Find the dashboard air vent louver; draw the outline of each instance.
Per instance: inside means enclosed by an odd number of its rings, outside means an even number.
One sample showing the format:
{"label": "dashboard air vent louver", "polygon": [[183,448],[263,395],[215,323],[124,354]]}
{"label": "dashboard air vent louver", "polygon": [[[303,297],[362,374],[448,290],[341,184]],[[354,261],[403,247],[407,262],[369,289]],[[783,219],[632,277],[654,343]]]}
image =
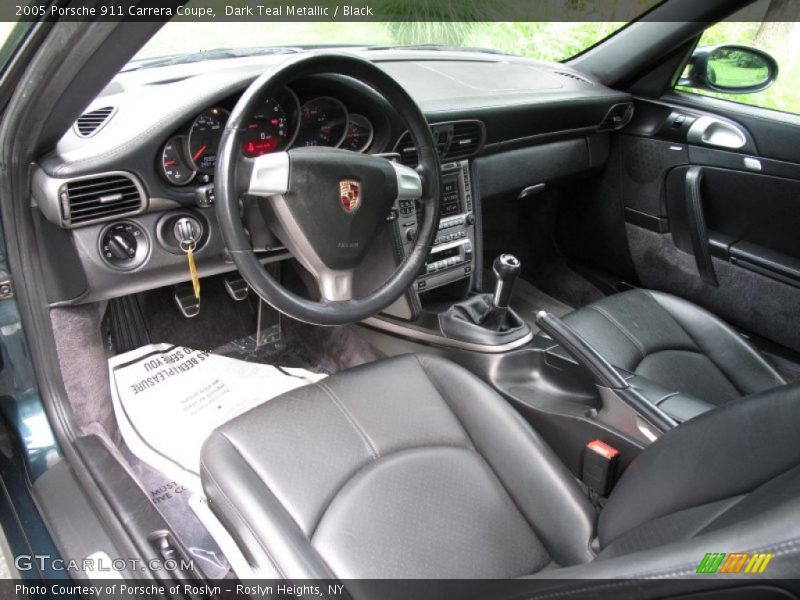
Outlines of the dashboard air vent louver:
{"label": "dashboard air vent louver", "polygon": [[104,107],[85,113],[79,117],[75,125],[77,133],[80,137],[90,137],[98,132],[110,119],[116,110],[113,106]]}
{"label": "dashboard air vent louver", "polygon": [[[475,154],[480,150],[484,140],[484,127],[482,121],[472,120],[431,124],[434,142],[437,148],[441,160],[456,160],[466,158]],[[401,136],[395,146],[394,151],[400,155],[400,162],[407,166],[415,166],[419,163],[415,146],[408,132],[404,132]]]}
{"label": "dashboard air vent louver", "polygon": [[400,162],[407,166],[416,166],[418,163],[418,158],[415,145],[408,132],[402,134],[395,147],[395,151],[400,155]]}
{"label": "dashboard air vent louver", "polygon": [[629,123],[633,116],[634,108],[633,103],[620,103],[611,107],[601,122],[598,129],[602,131],[617,130],[622,128]]}
{"label": "dashboard air vent louver", "polygon": [[448,159],[457,159],[467,157],[477,152],[481,145],[483,136],[483,129],[480,122],[476,121],[459,121],[452,124],[452,135],[448,150],[444,157]]}
{"label": "dashboard air vent louver", "polygon": [[575,73],[564,71],[553,71],[554,74],[564,77],[590,85],[594,85],[594,82],[582,76]]}
{"label": "dashboard air vent louver", "polygon": [[59,194],[64,222],[70,225],[82,224],[137,213],[142,209],[145,201],[143,190],[130,176],[115,173],[68,182],[62,186]]}

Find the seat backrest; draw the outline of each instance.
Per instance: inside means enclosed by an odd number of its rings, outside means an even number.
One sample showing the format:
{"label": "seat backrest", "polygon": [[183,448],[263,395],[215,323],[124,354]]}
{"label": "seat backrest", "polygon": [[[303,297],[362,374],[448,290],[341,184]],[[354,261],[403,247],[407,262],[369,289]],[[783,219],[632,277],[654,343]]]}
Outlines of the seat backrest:
{"label": "seat backrest", "polygon": [[647,378],[666,388],[688,394],[713,405],[719,405],[742,396],[760,392],[786,383],[782,377],[747,340],[715,315],[692,303],[672,295],[650,290],[636,289],[603,298],[568,314],[562,319],[613,365]]}
{"label": "seat backrest", "polygon": [[[661,437],[632,462],[616,486],[599,518],[598,531],[602,558],[623,555],[734,528],[747,521],[764,518],[771,511],[780,511],[800,497],[800,384],[783,386],[752,396],[741,398],[691,420]],[[794,530],[785,532],[788,537],[800,537],[800,518]]]}

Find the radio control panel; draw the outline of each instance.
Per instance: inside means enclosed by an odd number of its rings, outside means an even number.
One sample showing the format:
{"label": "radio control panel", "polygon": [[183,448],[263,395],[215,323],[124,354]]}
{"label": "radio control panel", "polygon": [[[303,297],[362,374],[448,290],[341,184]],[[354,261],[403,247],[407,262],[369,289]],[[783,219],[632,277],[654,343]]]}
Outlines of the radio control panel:
{"label": "radio control panel", "polygon": [[[473,212],[473,199],[468,160],[455,163],[449,163],[442,166],[442,194],[440,206],[440,220],[433,247],[422,271],[415,282],[416,288],[420,293],[471,277],[475,267],[474,251],[475,245],[475,218]],[[395,221],[402,247],[404,256],[408,255],[415,242],[420,209],[414,201],[401,201],[396,208],[398,217]]]}

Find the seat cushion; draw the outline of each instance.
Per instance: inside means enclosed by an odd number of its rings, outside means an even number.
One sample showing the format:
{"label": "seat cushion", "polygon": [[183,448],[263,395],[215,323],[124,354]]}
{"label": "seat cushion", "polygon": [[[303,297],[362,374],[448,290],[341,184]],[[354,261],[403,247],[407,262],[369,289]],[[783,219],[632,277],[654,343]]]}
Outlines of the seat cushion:
{"label": "seat cushion", "polygon": [[596,348],[601,355],[614,365],[653,381],[666,389],[693,396],[711,405],[718,406],[734,399],[782,385],[785,381],[757,350],[725,323],[704,309],[671,295],[647,290],[631,290],[596,301],[564,317],[564,321]]}
{"label": "seat cushion", "polygon": [[347,371],[269,401],[219,428],[207,441],[202,451],[201,474],[211,507],[233,535],[251,563],[270,576],[293,578],[325,577],[352,578],[479,578],[512,577],[535,573],[552,564],[573,565],[593,559],[590,542],[594,534],[595,511],[570,473],[536,434],[498,394],[472,374],[449,362],[429,355],[408,355],[384,360]]}

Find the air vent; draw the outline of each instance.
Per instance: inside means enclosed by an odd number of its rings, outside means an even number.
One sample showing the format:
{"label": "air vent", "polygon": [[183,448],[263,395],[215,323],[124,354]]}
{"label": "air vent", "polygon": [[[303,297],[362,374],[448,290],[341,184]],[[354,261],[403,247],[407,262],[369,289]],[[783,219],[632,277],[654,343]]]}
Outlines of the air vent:
{"label": "air vent", "polygon": [[599,131],[617,130],[622,128],[629,123],[633,116],[634,108],[633,103],[621,103],[611,107],[599,125]]}
{"label": "air vent", "polygon": [[554,74],[571,79],[577,81],[590,85],[594,85],[594,82],[582,76],[575,73],[563,71],[553,71]]}
{"label": "air vent", "polygon": [[137,213],[144,207],[145,197],[141,186],[128,175],[115,173],[72,181],[61,186],[59,193],[64,224],[73,225],[84,224]]}
{"label": "air vent", "polygon": [[452,123],[452,135],[448,149],[445,155],[446,159],[458,159],[470,156],[476,153],[482,144],[483,138],[483,127],[481,122],[477,121],[460,121]]}
{"label": "air vent", "polygon": [[75,126],[78,135],[85,138],[90,137],[97,133],[110,119],[113,115],[116,109],[113,107],[104,107],[83,114],[78,119]]}
{"label": "air vent", "polygon": [[[482,121],[465,121],[446,122],[431,125],[434,142],[437,148],[441,160],[453,160],[466,158],[477,153],[483,144],[484,128]],[[408,132],[404,132],[399,139],[395,147],[394,151],[400,154],[400,161],[407,166],[415,166],[419,163],[415,146]]]}
{"label": "air vent", "polygon": [[418,164],[418,157],[415,145],[408,132],[404,132],[400,137],[395,147],[395,152],[399,154],[401,163],[407,166],[414,166]]}

